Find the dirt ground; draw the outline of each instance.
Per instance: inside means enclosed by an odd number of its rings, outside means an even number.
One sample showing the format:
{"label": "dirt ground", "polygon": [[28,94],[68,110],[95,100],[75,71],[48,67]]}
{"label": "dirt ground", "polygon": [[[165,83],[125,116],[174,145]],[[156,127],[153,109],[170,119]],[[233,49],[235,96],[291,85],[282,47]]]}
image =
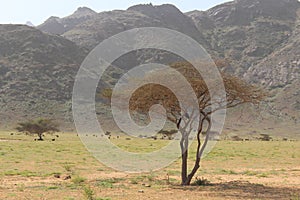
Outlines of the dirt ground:
{"label": "dirt ground", "polygon": [[[149,183],[141,183],[133,184],[127,181],[125,174],[117,174],[125,179],[110,186],[101,185],[97,184],[97,180],[91,180],[85,181],[84,185],[73,187],[67,186],[73,182],[54,178],[34,178],[12,177],[7,177],[1,180],[1,188],[0,199],[85,199],[84,192],[84,186],[89,185],[97,196],[102,196],[97,199],[118,199],[122,200],[159,199],[168,199],[172,200],[182,199],[186,200],[203,199],[289,199],[293,200],[299,199],[300,191],[299,182],[295,185],[283,187],[279,185],[277,186],[266,186],[273,180],[253,180],[254,184],[249,181],[236,180],[242,178],[227,176],[226,178],[235,180],[237,181],[226,181],[224,176],[222,181],[210,183],[212,185],[202,186],[195,186],[183,187],[176,184],[163,184],[157,185]],[[111,173],[108,177],[114,178],[118,177]]]}
{"label": "dirt ground", "polygon": [[[184,187],[180,186],[180,159],[168,167],[154,172],[142,174],[130,174],[115,171],[104,166],[87,152],[79,140],[74,134],[61,135],[58,140],[52,143],[50,137],[43,142],[34,142],[30,136],[11,136],[7,133],[1,133],[0,152],[0,199],[22,200],[33,199],[50,200],[54,199],[79,200],[85,199],[104,200],[121,200],[168,199],[172,200],[223,199],[283,199],[296,200],[300,199],[300,141],[290,141],[284,142],[280,141],[264,142],[253,141],[243,142],[221,141],[203,161],[202,165],[197,177],[206,179],[210,182],[202,186],[194,186]],[[191,156],[190,163],[194,160]]]}

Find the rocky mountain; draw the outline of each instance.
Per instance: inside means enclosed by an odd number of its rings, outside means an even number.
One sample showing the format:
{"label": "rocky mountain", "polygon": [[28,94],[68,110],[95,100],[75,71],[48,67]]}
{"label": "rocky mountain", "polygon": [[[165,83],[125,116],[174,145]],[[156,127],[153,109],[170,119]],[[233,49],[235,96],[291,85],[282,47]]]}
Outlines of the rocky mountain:
{"label": "rocky mountain", "polygon": [[[232,1],[212,8],[205,12],[196,11],[185,13],[193,19],[199,31],[203,33],[211,45],[213,50],[221,57],[227,59],[232,64],[225,67],[224,70],[242,77],[250,82],[259,84],[270,90],[275,103],[273,105],[284,114],[290,115],[292,113],[293,118],[299,118],[299,97],[300,53],[298,48],[300,40],[299,30],[300,10],[300,2],[297,0],[255,0],[251,1],[241,0]],[[286,94],[289,97],[287,102]]]}
{"label": "rocky mountain", "polygon": [[[263,86],[270,91],[270,106],[274,115],[282,116],[297,122],[300,118],[300,103],[299,82],[300,56],[299,52],[300,36],[300,4],[298,0],[237,0],[219,5],[206,11],[192,11],[184,14],[176,7],[169,4],[158,6],[150,4],[133,6],[125,10],[117,10],[98,13],[86,7],[80,8],[71,15],[63,18],[51,17],[35,29],[33,27],[13,25],[0,25],[0,86],[1,106],[0,119],[11,119],[19,113],[23,113],[23,117],[42,109],[45,115],[52,113],[55,117],[59,114],[63,118],[70,118],[70,103],[72,86],[76,72],[87,53],[102,41],[107,38],[122,31],[140,27],[163,27],[173,29],[189,35],[205,47],[212,57],[226,60],[226,65],[222,66],[222,70],[236,75],[249,81]],[[130,57],[138,56],[137,61],[133,59],[119,61],[114,68],[110,69],[109,74],[113,74],[115,78],[124,72],[123,68],[135,65],[146,60],[152,59],[153,52],[141,51]],[[159,56],[162,63],[168,63],[164,56]]]}
{"label": "rocky mountain", "polygon": [[252,1],[246,0],[236,0],[234,1],[217,6],[207,11],[207,14],[212,17],[217,24],[221,26],[243,26],[250,25],[254,21],[259,18],[265,18],[274,19],[282,21],[295,20],[297,17],[296,12],[299,6],[299,0],[250,0]]}
{"label": "rocky mountain", "polygon": [[61,19],[57,17],[52,16],[41,25],[37,27],[42,31],[47,33],[61,35],[72,29],[78,25],[85,22],[86,21],[93,18],[93,17],[98,14],[94,11],[86,7],[80,7],[71,15]]}
{"label": "rocky mountain", "polygon": [[34,27],[35,26],[32,22],[28,21],[26,23],[27,26]]}
{"label": "rocky mountain", "polygon": [[257,0],[249,1],[237,0],[232,2],[226,3],[215,7],[205,12],[196,11],[185,13],[192,18],[200,31],[204,34],[211,45],[213,50],[217,51],[220,56],[229,59],[233,65],[233,68],[226,70],[242,75],[244,75],[250,67],[255,66],[261,61],[288,43],[290,39],[294,37],[297,28],[296,24],[299,17],[297,12],[300,7],[299,1],[295,0],[284,1],[274,0]]}
{"label": "rocky mountain", "polygon": [[139,5],[131,7],[126,10],[117,10],[95,14],[91,10],[89,17],[79,17],[75,18],[74,16],[79,16],[77,15],[83,11],[78,10],[71,16],[61,19],[53,17],[49,18],[46,22],[37,27],[43,31],[54,34],[58,34],[76,43],[80,46],[92,49],[102,41],[107,38],[113,35],[129,29],[141,27],[164,27],[180,31],[192,37],[202,43],[207,44],[204,38],[197,28],[192,20],[173,5],[166,4],[161,6],[145,5]]}
{"label": "rocky mountain", "polygon": [[0,25],[0,126],[3,127],[7,122],[11,122],[19,117],[45,115],[49,116],[50,113],[59,115],[61,111],[58,107],[64,104],[70,100],[75,76],[79,67],[87,52],[80,48],[72,42],[60,36],[55,36],[46,34],[32,27],[21,25]]}

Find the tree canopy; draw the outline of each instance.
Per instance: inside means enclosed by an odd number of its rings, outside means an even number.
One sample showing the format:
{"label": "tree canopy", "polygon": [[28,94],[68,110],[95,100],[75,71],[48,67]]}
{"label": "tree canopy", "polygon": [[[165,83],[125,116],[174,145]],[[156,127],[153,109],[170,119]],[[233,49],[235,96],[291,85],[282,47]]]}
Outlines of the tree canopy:
{"label": "tree canopy", "polygon": [[20,122],[16,128],[19,132],[23,132],[27,134],[34,134],[38,135],[40,141],[41,140],[42,142],[43,138],[43,134],[46,133],[50,133],[59,132],[58,125],[55,123],[50,119],[35,119],[37,120],[32,120],[25,122],[21,123]]}
{"label": "tree canopy", "polygon": [[[194,175],[200,167],[200,163],[201,157],[208,142],[210,129],[211,129],[211,114],[222,109],[235,107],[241,104],[249,103],[257,105],[266,97],[266,93],[258,87],[250,84],[234,76],[225,73],[221,73],[225,89],[225,98],[221,99],[214,99],[210,98],[215,94],[210,94],[209,88],[208,88],[206,83],[198,72],[193,68],[191,64],[184,62],[179,62],[171,65],[171,67],[175,69],[185,76],[195,92],[199,106],[200,120],[197,133],[197,140],[198,144],[197,147],[196,160],[192,170],[188,175],[187,170],[187,164],[189,140],[188,140],[191,130],[189,127],[193,119],[190,117],[186,117],[187,113],[183,112],[177,99],[170,89],[158,84],[148,84],[141,87],[135,91],[130,100],[130,110],[144,113],[148,113],[150,108],[155,104],[161,104],[167,112],[167,119],[176,124],[178,129],[181,134],[181,139],[180,143],[182,154],[182,185],[189,185]],[[201,136],[203,133],[207,133],[204,141],[201,141]],[[185,88],[178,88],[179,91]],[[203,124],[207,124],[205,128]],[[170,78],[173,76],[170,73]]]}

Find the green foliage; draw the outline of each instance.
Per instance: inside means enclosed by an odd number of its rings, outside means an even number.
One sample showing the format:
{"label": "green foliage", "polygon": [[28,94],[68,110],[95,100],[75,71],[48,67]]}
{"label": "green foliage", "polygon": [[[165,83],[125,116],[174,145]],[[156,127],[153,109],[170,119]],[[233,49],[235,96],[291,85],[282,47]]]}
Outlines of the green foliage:
{"label": "green foliage", "polygon": [[83,189],[84,195],[87,200],[112,200],[109,198],[99,198],[95,197],[95,193],[91,187],[89,186],[85,186]]}
{"label": "green foliage", "polygon": [[85,196],[87,200],[95,200],[94,196],[95,194],[93,190],[88,186],[86,186],[83,188],[84,192],[84,196]]}
{"label": "green foliage", "polygon": [[26,170],[25,171],[13,170],[8,170],[10,171],[6,171],[5,170],[4,175],[9,176],[15,176],[30,177],[36,177],[40,175],[39,173],[34,172]]}
{"label": "green foliage", "polygon": [[105,188],[113,188],[115,183],[116,183],[122,180],[123,179],[112,178],[110,179],[97,180],[97,186],[99,186]]}
{"label": "green foliage", "polygon": [[71,166],[66,164],[67,165],[63,165],[63,168],[68,172],[72,172],[72,167]]}
{"label": "green foliage", "polygon": [[72,178],[72,180],[71,180],[73,183],[78,185],[84,183],[86,180],[87,179],[79,176],[75,176],[77,177]]}
{"label": "green foliage", "polygon": [[49,190],[55,190],[60,188],[57,186],[50,186],[46,189]]}

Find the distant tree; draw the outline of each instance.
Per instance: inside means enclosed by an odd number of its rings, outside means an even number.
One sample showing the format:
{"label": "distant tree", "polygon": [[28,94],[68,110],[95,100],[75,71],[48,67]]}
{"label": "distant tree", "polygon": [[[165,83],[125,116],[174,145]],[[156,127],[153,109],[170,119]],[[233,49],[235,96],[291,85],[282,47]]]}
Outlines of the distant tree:
{"label": "distant tree", "polygon": [[[182,185],[190,185],[193,177],[200,167],[201,158],[208,143],[210,137],[211,125],[212,124],[211,117],[212,113],[222,109],[235,107],[246,103],[257,104],[264,99],[266,95],[262,90],[255,86],[251,85],[236,77],[223,73],[221,74],[224,82],[226,97],[226,99],[217,99],[218,102],[212,102],[212,100],[207,86],[205,82],[199,74],[190,64],[183,62],[179,62],[170,66],[185,76],[190,83],[196,94],[199,105],[200,120],[197,133],[197,149],[195,162],[191,172],[188,175],[188,163],[187,161],[188,157],[189,137],[192,130],[190,124],[194,122],[196,116],[192,116],[194,112],[183,112],[175,95],[169,89],[157,84],[148,84],[136,90],[132,96],[130,102],[130,110],[134,111],[138,111],[146,114],[154,104],[159,104],[163,105],[167,112],[167,118],[176,125],[181,135],[181,139],[180,144],[182,156],[181,176],[182,180]],[[216,109],[212,110],[210,106],[213,105],[219,105]],[[201,139],[201,135],[206,137],[202,143]],[[173,77],[171,73],[169,77]]]}
{"label": "distant tree", "polygon": [[15,128],[20,132],[22,132],[28,134],[36,135],[39,137],[38,141],[43,141],[43,134],[46,133],[52,133],[59,132],[58,125],[51,120],[49,119],[35,119],[37,120],[32,120],[25,122],[17,124],[19,125]]}

